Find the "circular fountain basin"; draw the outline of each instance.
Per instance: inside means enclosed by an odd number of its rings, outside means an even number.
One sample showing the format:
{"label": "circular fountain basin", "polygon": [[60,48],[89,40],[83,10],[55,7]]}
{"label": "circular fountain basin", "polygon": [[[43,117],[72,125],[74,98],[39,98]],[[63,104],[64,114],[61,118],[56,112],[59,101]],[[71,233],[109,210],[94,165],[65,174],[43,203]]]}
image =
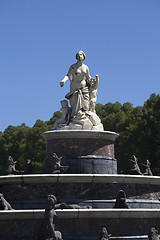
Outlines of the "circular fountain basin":
{"label": "circular fountain basin", "polygon": [[57,130],[53,131],[49,131],[42,134],[46,141],[46,157],[52,156],[50,155],[55,153],[62,158],[61,164],[68,167],[65,173],[75,173],[79,174],[79,173],[83,174],[88,173],[107,174],[112,174],[117,173],[117,161],[114,157],[114,142],[118,135],[117,133],[108,131],[94,131],[82,130],[84,131],[76,130]]}

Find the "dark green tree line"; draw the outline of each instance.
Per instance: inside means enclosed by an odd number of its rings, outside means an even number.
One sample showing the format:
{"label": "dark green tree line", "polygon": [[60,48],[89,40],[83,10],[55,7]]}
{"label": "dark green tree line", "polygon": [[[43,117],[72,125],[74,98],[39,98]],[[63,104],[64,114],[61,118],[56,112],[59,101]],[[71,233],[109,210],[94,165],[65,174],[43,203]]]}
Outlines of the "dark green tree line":
{"label": "dark green tree line", "polygon": [[101,119],[105,129],[106,130],[114,131],[120,134],[116,141],[115,146],[116,152],[116,156],[118,163],[119,171],[123,170],[124,172],[127,171],[128,165],[128,160],[133,154],[137,156],[140,164],[145,162],[147,158],[150,160],[154,174],[160,174],[160,158],[159,160],[160,147],[160,95],[152,94],[142,107],[140,106],[135,107],[130,103],[125,103],[122,105],[117,102],[113,104],[112,103],[108,103],[104,105],[98,104],[97,103],[96,110]]}

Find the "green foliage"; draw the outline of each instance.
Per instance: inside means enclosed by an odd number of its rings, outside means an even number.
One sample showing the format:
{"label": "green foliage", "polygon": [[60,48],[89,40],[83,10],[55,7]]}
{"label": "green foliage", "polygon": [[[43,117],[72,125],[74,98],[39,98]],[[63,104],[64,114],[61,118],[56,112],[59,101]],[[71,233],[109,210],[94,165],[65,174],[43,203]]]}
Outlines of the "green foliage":
{"label": "green foliage", "polygon": [[33,170],[35,174],[38,173],[43,173],[44,171],[43,172],[44,166],[44,165],[43,161],[39,162],[32,162],[32,163],[34,167],[34,169]]}
{"label": "green foliage", "polygon": [[104,125],[104,129],[116,132],[120,134],[115,143],[116,155],[118,162],[119,171],[123,170],[124,172],[127,171],[128,165],[128,160],[133,154],[137,156],[140,164],[148,159],[150,160],[153,171],[156,174],[160,174],[160,137],[160,95],[152,94],[148,100],[144,104],[144,106],[139,106],[135,107],[130,103],[125,103],[122,105],[119,103],[108,103],[104,105],[98,104],[96,106],[96,110],[102,121]]}
{"label": "green foliage", "polygon": [[[119,171],[127,171],[128,164],[128,160],[133,154],[137,156],[140,164],[148,159],[150,160],[152,169],[155,174],[160,175],[160,120],[160,95],[152,94],[148,100],[141,106],[134,107],[131,103],[127,102],[122,105],[118,102],[114,103],[108,103],[104,105],[100,104],[96,104],[96,111],[100,118],[104,126],[104,129],[108,131],[113,131],[120,134],[115,143],[115,150]],[[61,116],[61,112],[57,110],[50,119],[51,120],[44,122],[38,119],[32,128],[26,126],[24,123],[20,126],[15,127],[10,125],[4,132],[0,132],[0,174],[4,171],[8,156],[11,155],[16,162],[17,160],[17,170],[24,170],[25,164],[27,159],[31,160],[34,166],[34,173],[43,173],[43,160],[44,162],[46,148],[45,141],[41,135],[41,133],[51,130],[54,123]]]}
{"label": "green foliage", "polygon": [[60,118],[62,113],[60,111],[56,111],[53,115],[51,119],[50,117],[50,120],[45,122],[46,124],[53,127],[53,123],[54,124],[56,120]]}
{"label": "green foliage", "polygon": [[29,128],[24,125],[26,124],[22,124],[21,126],[16,127],[12,126],[8,126],[8,127],[1,136],[0,141],[0,150],[1,148],[0,161],[1,171],[5,168],[6,162],[8,158],[9,154],[10,155],[15,159],[21,159],[24,157],[25,151],[25,147],[26,141],[25,141],[28,129]]}
{"label": "green foliage", "polygon": [[42,166],[43,160],[45,157],[45,141],[41,135],[41,133],[49,130],[49,126],[45,123],[42,121],[38,120],[32,128],[27,127],[25,124],[16,127],[12,126],[8,126],[8,127],[4,132],[4,133],[0,135],[0,147],[1,151],[0,158],[0,173],[4,173],[3,172],[6,167],[6,163],[9,155],[13,157],[14,161],[17,161],[16,168],[19,170],[24,170],[27,159],[29,159],[32,161],[37,163],[37,167],[39,162],[40,163],[38,168],[40,172],[44,172],[43,171],[42,167],[40,170],[40,166]]}
{"label": "green foliage", "polygon": [[40,135],[44,132],[50,130],[56,120],[61,116],[61,112],[59,111],[54,113],[52,118],[48,121],[44,122],[38,119],[32,128],[26,126],[24,123],[20,126],[14,127],[16,126],[8,126],[8,128],[3,132],[5,133],[0,132],[0,150],[1,148],[0,155],[0,174],[2,174],[6,168],[6,164],[9,154],[13,157],[14,161],[17,161],[16,168],[16,169],[20,170],[24,170],[27,159],[31,159],[33,166],[34,164],[34,172],[37,173],[42,173],[43,171],[43,162],[45,157],[46,151],[46,144],[44,138]]}

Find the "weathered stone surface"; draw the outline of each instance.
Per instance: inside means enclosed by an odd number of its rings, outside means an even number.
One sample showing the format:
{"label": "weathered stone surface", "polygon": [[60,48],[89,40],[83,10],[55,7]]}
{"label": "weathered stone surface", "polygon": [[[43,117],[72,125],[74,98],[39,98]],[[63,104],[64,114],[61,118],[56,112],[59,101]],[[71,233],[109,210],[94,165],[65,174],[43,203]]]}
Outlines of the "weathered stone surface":
{"label": "weathered stone surface", "polygon": [[[160,193],[158,185],[129,184],[115,183],[117,184],[109,183],[92,183],[94,182],[86,183],[71,183],[57,182],[55,183],[27,184],[23,184],[13,185],[15,184],[1,186],[0,190],[3,192],[6,198],[11,204],[13,208],[18,209],[18,208],[25,209],[25,206],[30,206],[29,208],[44,208],[44,200],[48,194],[52,194],[56,196],[58,200],[58,202],[77,203],[77,204],[82,203],[86,200],[92,202],[93,200],[92,206],[97,208],[113,206],[113,202],[107,203],[104,201],[115,200],[118,190],[123,189],[127,194],[127,200],[131,208],[136,207],[141,209],[141,204],[145,208],[159,208],[160,203],[155,202],[153,206],[150,202],[145,202],[142,204],[142,200],[155,200],[160,199]],[[31,207],[31,202],[34,205]]]}
{"label": "weathered stone surface", "polygon": [[57,155],[62,156],[78,156],[93,155],[97,155],[114,157],[114,145],[111,141],[102,139],[103,140],[99,139],[89,139],[85,138],[85,139],[74,138],[74,139],[69,138],[67,139],[49,139],[47,142],[47,155],[52,152],[56,152]]}
{"label": "weathered stone surface", "polygon": [[90,121],[92,122],[93,126],[99,126],[101,122],[100,118],[98,116],[95,112],[91,112],[89,116]]}
{"label": "weathered stone surface", "polygon": [[102,156],[92,155],[89,155],[85,156],[69,156],[65,157],[65,156],[62,157],[63,161],[63,164],[69,166],[69,168],[64,172],[66,173],[70,173],[79,174],[83,173],[84,174],[93,174],[91,173],[100,174],[116,174],[117,172],[117,161],[115,158]]}
{"label": "weathered stone surface", "polygon": [[[159,229],[160,223],[160,219],[144,219],[140,218],[130,219],[117,219],[101,218],[93,219],[95,218],[86,219],[82,218],[76,219],[70,219],[66,218],[66,219],[57,218],[57,222],[56,223],[57,229],[63,232],[63,239],[76,239],[78,236],[84,239],[88,239],[89,236],[92,239],[98,239],[99,235],[99,230],[102,226],[106,226],[109,233],[112,233],[112,237],[120,236],[141,235],[148,235],[148,230],[151,226],[155,226],[156,229]],[[44,222],[41,218],[40,220],[36,219],[31,220],[31,219],[26,220],[21,219],[17,220],[13,219],[14,220],[6,220],[0,221],[0,228],[4,230],[0,232],[0,238],[6,239],[10,238],[11,239],[36,239],[41,240],[43,236],[44,228]]]}
{"label": "weathered stone surface", "polygon": [[82,120],[76,119],[75,118],[72,122],[72,124],[73,126],[75,122],[76,126],[77,124],[81,126],[82,126],[82,130],[91,130],[93,126],[92,121],[91,123],[90,119],[86,118],[84,119],[80,119]]}
{"label": "weathered stone surface", "polygon": [[117,173],[117,162],[114,156],[114,139],[118,136],[116,133],[104,131],[103,132],[95,131],[64,131],[50,131],[42,134],[46,140],[46,153],[47,157],[54,153],[63,158],[62,159],[62,164],[68,166],[69,166],[66,173],[82,173],[80,174],[87,173],[106,173],[113,174]]}

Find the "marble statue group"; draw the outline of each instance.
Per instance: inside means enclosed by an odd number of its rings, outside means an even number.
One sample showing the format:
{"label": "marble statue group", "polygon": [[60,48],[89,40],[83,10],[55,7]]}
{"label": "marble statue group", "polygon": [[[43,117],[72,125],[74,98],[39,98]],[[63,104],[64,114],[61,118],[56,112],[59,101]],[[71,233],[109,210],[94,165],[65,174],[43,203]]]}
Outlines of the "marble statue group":
{"label": "marble statue group", "polygon": [[[76,55],[77,62],[70,67],[67,74],[60,83],[60,86],[63,87],[66,81],[70,80],[70,92],[65,95],[66,100],[62,100],[61,103],[62,108],[61,109],[62,114],[60,118],[56,121],[52,129],[54,130],[58,129],[63,130],[103,130],[103,126],[100,119],[96,113],[95,109],[95,105],[97,98],[97,89],[99,82],[99,77],[97,74],[94,79],[90,75],[88,66],[83,63],[86,57],[84,51],[79,51]],[[70,104],[70,107],[68,106],[68,99]]]}

